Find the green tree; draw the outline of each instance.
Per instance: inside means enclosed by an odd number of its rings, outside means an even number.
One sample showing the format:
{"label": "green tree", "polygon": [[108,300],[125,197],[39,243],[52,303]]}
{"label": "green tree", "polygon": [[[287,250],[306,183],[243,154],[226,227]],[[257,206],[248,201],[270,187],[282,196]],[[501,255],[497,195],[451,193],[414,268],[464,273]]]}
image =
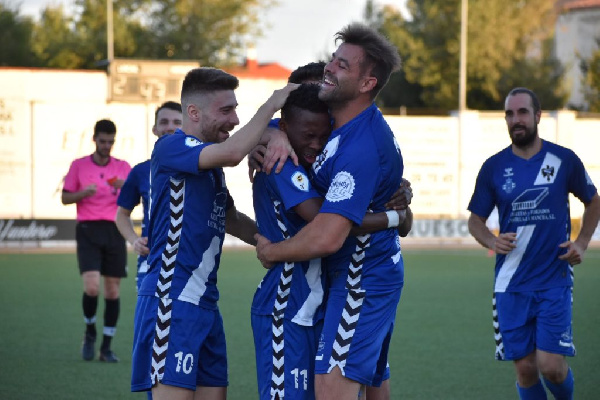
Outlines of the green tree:
{"label": "green tree", "polygon": [[29,45],[31,38],[34,24],[31,18],[20,16],[20,8],[10,9],[4,2],[0,2],[0,43],[3,43],[0,47],[0,66],[39,66],[39,61]]}
{"label": "green tree", "polygon": [[240,59],[243,55],[242,51],[248,42],[262,34],[258,16],[260,11],[274,4],[274,0],[191,0],[187,1],[169,0],[155,0],[153,12],[150,16],[150,29],[153,33],[153,37],[150,56],[162,59],[188,59],[199,60],[201,64],[217,66],[229,64]]}
{"label": "green tree", "polygon": [[584,94],[585,98],[588,103],[588,110],[592,112],[600,113],[600,39],[597,39],[598,48],[592,55],[590,59],[582,61],[581,68],[582,66]]}
{"label": "green tree", "polygon": [[[276,0],[113,0],[113,18],[114,56],[122,58],[175,59],[189,59],[198,61],[204,65],[222,66],[239,61],[246,46],[262,33],[259,22],[259,14],[266,7],[275,4]],[[42,12],[38,23],[18,17],[18,9],[7,14],[13,25],[6,23],[0,28],[0,32],[8,31],[15,23],[24,33],[19,36],[11,32],[6,35],[20,40],[14,44],[14,50],[30,51],[42,66],[62,68],[97,69],[104,65],[108,57],[107,42],[107,0],[75,0],[73,12],[68,15],[61,6],[48,6]],[[26,37],[19,38],[30,31],[34,31]],[[8,52],[9,47],[3,47],[1,51]],[[12,44],[13,40],[4,40]]]}
{"label": "green tree", "polygon": [[[544,85],[551,81],[557,89],[550,102],[558,102],[562,99],[561,78],[562,70],[559,63],[552,57],[546,44],[553,36],[555,13],[552,2],[545,0],[511,1],[498,0],[469,0],[467,51],[467,104],[469,108],[494,109],[501,107],[506,90],[505,86],[520,80],[520,86],[536,87],[538,79],[543,78]],[[458,108],[458,87],[460,40],[460,12],[461,0],[408,0],[407,5],[410,16],[403,16],[398,9],[388,5],[373,12],[369,22],[389,37],[398,48],[403,60],[405,74],[407,82],[418,85],[421,89],[420,99],[428,106],[450,110]]]}
{"label": "green tree", "polygon": [[77,39],[75,34],[71,29],[72,19],[65,14],[62,6],[49,6],[42,10],[39,22],[36,25],[32,36],[31,47],[34,52],[46,67],[70,69],[71,68],[81,68],[83,64],[84,60],[77,52]]}

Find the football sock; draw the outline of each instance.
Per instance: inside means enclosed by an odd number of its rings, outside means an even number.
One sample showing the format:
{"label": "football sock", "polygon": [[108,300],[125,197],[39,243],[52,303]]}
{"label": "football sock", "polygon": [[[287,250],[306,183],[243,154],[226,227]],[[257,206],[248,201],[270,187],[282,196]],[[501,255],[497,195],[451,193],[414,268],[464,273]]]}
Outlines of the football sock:
{"label": "football sock", "polygon": [[86,333],[93,336],[96,336],[96,327],[95,327],[98,298],[97,296],[89,296],[84,291],[82,302],[83,312],[84,316],[84,320],[86,324]]}
{"label": "football sock", "polygon": [[546,386],[554,396],[556,400],[573,400],[574,384],[574,378],[571,370],[569,367],[568,373],[565,379],[562,383],[558,384],[553,383],[548,380],[544,378],[544,382]]}
{"label": "football sock", "polygon": [[119,298],[115,299],[105,299],[104,327],[103,332],[103,340],[101,346],[101,350],[106,350],[110,349],[111,340],[114,335],[116,331],[116,326],[119,314],[120,308],[120,302]]}
{"label": "football sock", "polygon": [[547,400],[546,392],[543,385],[541,381],[539,381],[532,386],[528,388],[524,388],[519,385],[517,381],[516,385],[519,396],[521,400]]}

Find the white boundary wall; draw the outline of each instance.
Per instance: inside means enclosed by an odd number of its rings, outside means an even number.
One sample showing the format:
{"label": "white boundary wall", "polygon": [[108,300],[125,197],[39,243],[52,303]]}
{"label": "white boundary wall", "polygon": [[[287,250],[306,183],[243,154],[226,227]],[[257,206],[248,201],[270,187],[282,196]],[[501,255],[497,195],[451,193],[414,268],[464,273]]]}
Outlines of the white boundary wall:
{"label": "white boundary wall", "polygon": [[[0,69],[0,199],[0,218],[23,218],[74,219],[75,206],[62,206],[60,201],[61,183],[72,160],[93,152],[92,132],[95,121],[101,118],[110,118],[117,124],[117,139],[113,152],[114,156],[127,160],[132,166],[148,158],[155,140],[151,130],[157,103],[107,103],[107,78],[104,72],[9,69]],[[467,111],[460,114],[446,117],[422,117],[386,116],[402,149],[405,165],[405,175],[412,183],[414,194],[412,209],[419,220],[464,220],[468,214],[466,208],[471,196],[476,175],[484,160],[510,143],[502,112],[487,112]],[[600,119],[577,119],[575,113],[567,111],[543,113],[539,129],[543,138],[571,148],[579,155],[596,185],[600,186]],[[238,113],[242,125],[248,121],[258,107],[276,89],[286,84],[283,80],[243,79],[236,93],[239,104]],[[253,217],[250,185],[245,161],[237,167],[226,169],[228,186],[240,210]],[[575,220],[581,216],[583,208],[577,199],[572,200],[572,216]],[[133,216],[140,217],[140,210]]]}

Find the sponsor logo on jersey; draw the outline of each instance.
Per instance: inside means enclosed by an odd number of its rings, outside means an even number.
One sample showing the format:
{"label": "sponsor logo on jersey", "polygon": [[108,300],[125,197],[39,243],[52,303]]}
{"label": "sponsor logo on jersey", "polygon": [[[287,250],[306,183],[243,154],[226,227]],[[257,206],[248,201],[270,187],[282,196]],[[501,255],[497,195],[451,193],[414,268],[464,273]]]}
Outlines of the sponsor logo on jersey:
{"label": "sponsor logo on jersey", "polygon": [[185,145],[189,147],[195,147],[200,145],[201,143],[200,141],[195,138],[191,137],[187,137],[185,140]]}
{"label": "sponsor logo on jersey", "polygon": [[308,192],[309,188],[309,181],[307,177],[303,172],[297,171],[292,175],[291,180],[294,186],[298,189],[305,192]]}
{"label": "sponsor logo on jersey", "polygon": [[511,167],[507,167],[509,168],[505,168],[504,178],[505,177],[510,177],[514,175],[512,171],[514,169]]}
{"label": "sponsor logo on jersey", "polygon": [[349,172],[343,171],[339,171],[336,175],[329,187],[329,189],[326,196],[326,200],[332,202],[336,202],[352,198],[355,186],[355,182],[353,176]]}

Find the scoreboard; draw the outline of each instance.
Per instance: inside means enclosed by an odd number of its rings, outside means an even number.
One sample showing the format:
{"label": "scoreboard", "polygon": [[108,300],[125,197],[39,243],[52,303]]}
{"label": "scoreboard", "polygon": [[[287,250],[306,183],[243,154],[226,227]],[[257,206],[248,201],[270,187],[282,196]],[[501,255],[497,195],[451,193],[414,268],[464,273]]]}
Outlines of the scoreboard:
{"label": "scoreboard", "polygon": [[168,61],[125,59],[114,59],[109,66],[109,101],[132,102],[148,102],[159,103],[168,100],[174,100],[179,101],[182,82],[188,71],[200,66],[199,62],[187,60]]}

